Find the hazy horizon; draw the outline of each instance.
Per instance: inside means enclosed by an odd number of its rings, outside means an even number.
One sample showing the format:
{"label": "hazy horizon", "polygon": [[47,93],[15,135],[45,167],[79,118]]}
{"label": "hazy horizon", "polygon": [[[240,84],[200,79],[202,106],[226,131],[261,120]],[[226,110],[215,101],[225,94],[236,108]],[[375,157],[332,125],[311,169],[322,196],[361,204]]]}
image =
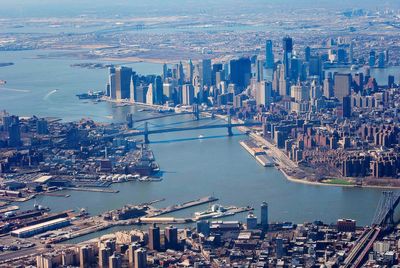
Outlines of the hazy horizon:
{"label": "hazy horizon", "polygon": [[333,1],[329,0],[320,0],[317,4],[312,0],[249,0],[245,2],[238,0],[223,0],[217,1],[205,0],[200,2],[193,0],[175,0],[171,1],[155,0],[149,2],[133,0],[116,0],[111,2],[107,0],[100,0],[95,2],[92,0],[58,0],[59,1],[44,0],[39,2],[34,0],[15,0],[11,2],[8,0],[0,0],[2,8],[0,11],[0,17],[59,17],[78,16],[84,14],[90,14],[108,16],[113,16],[117,15],[126,16],[149,16],[184,15],[208,13],[212,15],[222,13],[258,13],[266,11],[270,8],[286,8],[290,9],[313,8],[328,8],[334,10],[360,8],[375,9],[380,7],[394,9],[400,8],[400,1],[392,0],[386,0],[382,2],[374,0],[367,0],[363,1],[355,0],[339,0]]}

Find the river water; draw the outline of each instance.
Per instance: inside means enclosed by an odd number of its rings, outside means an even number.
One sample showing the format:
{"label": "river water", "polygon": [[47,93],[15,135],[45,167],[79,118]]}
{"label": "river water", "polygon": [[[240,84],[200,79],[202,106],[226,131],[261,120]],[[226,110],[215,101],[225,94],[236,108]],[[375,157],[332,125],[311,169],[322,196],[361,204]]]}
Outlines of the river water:
{"label": "river water", "polygon": [[[121,191],[117,194],[70,191],[70,198],[42,196],[28,202],[20,204],[21,208],[31,208],[35,202],[50,207],[54,212],[69,209],[85,208],[93,215],[112,209],[118,208],[128,203],[135,204],[162,198],[167,200],[155,205],[160,207],[195,199],[208,195],[214,195],[220,199],[222,205],[251,206],[255,207],[257,216],[262,201],[268,201],[271,221],[287,221],[300,222],[319,220],[329,223],[335,222],[339,218],[351,218],[357,220],[358,224],[366,225],[371,221],[382,190],[338,187],[304,185],[287,181],[276,168],[265,168],[259,165],[252,156],[239,145],[239,141],[247,137],[237,131],[233,137],[227,137],[224,129],[203,130],[161,134],[150,137],[152,149],[164,175],[162,182],[145,183],[141,182],[131,182],[113,185],[112,188]],[[80,101],[73,95],[92,89],[103,89],[107,78],[107,69],[93,70],[70,67],[70,64],[81,61],[68,59],[34,59],[35,54],[46,54],[47,51],[1,52],[0,62],[14,61],[14,66],[0,68],[0,78],[8,81],[7,86],[0,89],[0,108],[21,116],[28,116],[32,115],[61,117],[65,120],[77,120],[83,117],[89,117],[95,120],[107,122],[123,120],[127,112],[133,112],[136,117],[148,116],[147,112],[139,112],[136,107],[115,107],[109,103],[96,104]],[[159,119],[152,124],[178,124],[182,122],[187,125],[208,123],[205,121],[194,122],[189,115]],[[161,66],[157,64],[138,63],[130,65],[140,73],[161,73]],[[174,213],[178,216],[190,216],[193,212],[207,208],[207,205]],[[238,214],[230,219],[244,220],[246,215]],[[205,136],[200,140],[199,135]]]}

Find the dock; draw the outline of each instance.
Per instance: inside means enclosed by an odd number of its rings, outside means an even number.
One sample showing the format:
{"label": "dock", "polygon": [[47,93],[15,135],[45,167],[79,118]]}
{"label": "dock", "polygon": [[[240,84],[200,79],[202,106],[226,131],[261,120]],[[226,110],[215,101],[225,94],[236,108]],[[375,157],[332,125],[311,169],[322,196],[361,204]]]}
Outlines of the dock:
{"label": "dock", "polygon": [[7,207],[0,209],[0,214],[1,214],[13,211],[19,210],[19,206],[11,206]]}
{"label": "dock", "polygon": [[69,190],[80,191],[94,192],[111,193],[116,193],[120,192],[118,190],[106,189],[87,188],[83,187],[67,187],[63,189]]}
{"label": "dock", "polygon": [[149,218],[156,217],[166,214],[193,207],[217,201],[219,199],[212,196],[208,196],[206,197],[200,198],[196,200],[189,201],[181,204],[174,205],[161,209],[155,211],[152,215],[148,216]]}
{"label": "dock", "polygon": [[251,140],[243,140],[245,141],[240,141],[240,145],[247,151],[256,159],[258,163],[265,167],[271,167],[275,165],[274,161],[268,156],[263,148],[261,148]]}

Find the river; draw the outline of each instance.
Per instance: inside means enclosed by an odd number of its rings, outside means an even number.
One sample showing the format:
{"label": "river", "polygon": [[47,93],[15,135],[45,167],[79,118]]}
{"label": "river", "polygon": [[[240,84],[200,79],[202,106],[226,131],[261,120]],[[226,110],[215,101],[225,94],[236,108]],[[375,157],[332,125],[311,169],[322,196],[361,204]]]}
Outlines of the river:
{"label": "river", "polygon": [[[163,173],[163,181],[150,183],[134,182],[113,185],[112,188],[121,191],[117,194],[69,191],[70,198],[40,196],[33,200],[19,204],[22,209],[31,208],[35,202],[50,207],[54,212],[69,209],[85,208],[93,215],[112,209],[118,208],[128,203],[135,204],[162,198],[167,200],[155,205],[162,207],[208,195],[215,195],[223,205],[252,206],[256,208],[255,214],[259,215],[259,206],[263,200],[269,203],[270,221],[290,221],[301,223],[306,221],[321,220],[328,223],[334,222],[339,218],[351,218],[363,225],[369,224],[372,219],[381,194],[380,189],[371,189],[336,187],[306,185],[289,182],[276,168],[265,168],[259,165],[252,156],[239,145],[239,141],[247,137],[236,130],[233,137],[226,137],[226,130],[212,129],[174,133],[166,133],[150,137],[152,149]],[[116,107],[108,103],[95,104],[78,100],[74,95],[90,88],[103,90],[107,77],[107,71],[103,69],[95,70],[72,68],[70,64],[82,61],[67,59],[35,59],[33,55],[47,51],[1,52],[0,62],[14,61],[14,66],[0,68],[0,78],[8,81],[6,88],[0,88],[0,108],[21,116],[35,115],[60,117],[66,120],[78,120],[83,117],[89,117],[95,120],[107,122],[123,120],[128,111],[133,112],[135,117],[147,116],[147,112],[139,112],[136,107]],[[184,121],[186,125],[206,123],[191,121],[191,117],[187,115],[156,120],[153,124],[178,124]],[[161,65],[146,63],[130,64],[138,73],[161,73]],[[178,216],[189,216],[195,211],[205,209],[207,205],[174,213]],[[238,214],[230,219],[244,220],[246,215]],[[205,136],[200,140],[199,135]]]}

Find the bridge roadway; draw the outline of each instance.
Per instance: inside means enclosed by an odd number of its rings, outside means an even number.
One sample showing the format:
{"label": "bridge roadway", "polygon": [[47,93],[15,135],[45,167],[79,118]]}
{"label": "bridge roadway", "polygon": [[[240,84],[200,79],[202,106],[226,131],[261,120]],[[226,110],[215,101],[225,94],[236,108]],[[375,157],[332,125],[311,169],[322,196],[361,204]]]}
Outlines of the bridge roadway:
{"label": "bridge roadway", "polygon": [[263,124],[259,122],[253,122],[251,123],[242,123],[228,124],[230,123],[225,124],[205,125],[201,126],[181,127],[171,128],[148,130],[132,132],[123,133],[122,132],[120,136],[125,137],[135,136],[139,136],[143,135],[144,136],[146,141],[144,142],[148,143],[148,136],[150,135],[171,132],[189,131],[193,130],[210,129],[227,128],[228,130],[228,135],[232,136],[232,128],[237,127],[248,126],[246,127],[255,126],[260,126]]}
{"label": "bridge roadway", "polygon": [[147,121],[152,120],[163,118],[182,115],[194,114],[194,112],[186,112],[176,113],[170,112],[172,113],[168,113],[155,116],[144,118],[133,120],[136,123],[143,122]]}

